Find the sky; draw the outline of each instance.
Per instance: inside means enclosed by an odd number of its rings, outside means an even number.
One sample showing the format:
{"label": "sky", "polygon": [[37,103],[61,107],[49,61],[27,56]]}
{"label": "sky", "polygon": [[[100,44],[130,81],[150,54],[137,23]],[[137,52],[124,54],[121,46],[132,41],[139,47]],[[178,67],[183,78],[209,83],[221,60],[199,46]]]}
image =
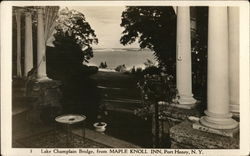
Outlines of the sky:
{"label": "sky", "polygon": [[[125,6],[70,6],[69,9],[73,9],[83,13],[85,16],[86,20],[90,25],[95,32],[99,41],[98,45],[93,44],[93,48],[139,48],[139,44],[137,43],[132,44],[127,46],[122,46],[124,45],[120,44],[120,39],[122,35],[122,30],[123,32],[124,28],[120,26],[121,21],[121,17],[122,11],[126,10],[125,9]],[[61,8],[66,8],[63,6],[61,6]]]}

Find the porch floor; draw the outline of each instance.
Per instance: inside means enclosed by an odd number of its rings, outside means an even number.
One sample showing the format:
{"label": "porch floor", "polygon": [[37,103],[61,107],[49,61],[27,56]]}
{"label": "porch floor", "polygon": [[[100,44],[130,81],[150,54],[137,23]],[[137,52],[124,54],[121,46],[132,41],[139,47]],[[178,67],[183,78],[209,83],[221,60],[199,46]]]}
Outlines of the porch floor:
{"label": "porch floor", "polygon": [[[45,133],[49,131],[53,131],[55,127],[52,125],[40,124],[36,124],[24,123],[26,124],[22,124],[22,126],[17,129],[13,129],[12,142],[12,147],[15,148],[27,148],[27,145],[19,141],[22,139],[30,137],[35,137],[43,133]],[[80,147],[83,148],[87,148],[92,147],[92,143],[94,148],[95,143],[96,144],[100,145],[97,147],[104,148],[110,147],[113,148],[140,148],[140,147],[131,143],[113,137],[105,134],[100,133],[90,129],[86,128],[85,131],[85,138],[89,140],[90,140],[88,147]],[[84,137],[82,135],[82,127],[76,126],[78,127],[73,127],[72,132],[74,134],[80,137]],[[36,142],[33,143],[36,144]],[[52,141],[54,140],[49,140]]]}

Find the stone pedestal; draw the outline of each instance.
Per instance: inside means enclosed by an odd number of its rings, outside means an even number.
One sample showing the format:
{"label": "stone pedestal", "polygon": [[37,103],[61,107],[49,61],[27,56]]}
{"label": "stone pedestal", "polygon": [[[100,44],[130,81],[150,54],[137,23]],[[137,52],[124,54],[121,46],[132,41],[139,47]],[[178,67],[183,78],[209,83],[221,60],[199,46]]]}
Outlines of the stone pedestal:
{"label": "stone pedestal", "polygon": [[41,121],[42,116],[46,116],[47,120],[50,120],[54,118],[61,110],[61,103],[62,93],[60,89],[61,82],[59,81],[52,80],[46,81],[41,82],[36,80],[31,80],[33,81],[28,82],[27,88],[28,86],[27,94],[28,96],[37,97],[37,99],[33,104],[33,109],[30,114],[30,120],[34,122],[38,122]]}
{"label": "stone pedestal", "polygon": [[[172,122],[172,126],[178,124],[183,121],[187,119],[190,116],[200,117],[202,111],[197,106],[192,109],[189,109],[179,108],[174,105],[179,105],[177,104],[168,104],[164,102],[159,102],[159,111],[160,113],[159,118],[162,120],[170,120],[168,121]],[[149,115],[154,113],[154,105],[152,104],[150,108],[144,107],[146,108],[142,108],[135,110],[134,114],[143,118],[149,116]]]}
{"label": "stone pedestal", "polygon": [[190,116],[200,117],[201,115],[200,110],[196,107],[195,107],[192,109],[179,108],[174,105],[179,105],[177,104],[169,104],[171,105],[167,105],[165,110],[163,112],[162,118],[163,118],[167,119],[173,123],[172,126],[173,126],[185,120]]}
{"label": "stone pedestal", "polygon": [[239,134],[237,134],[233,137],[228,137],[202,131],[195,129],[193,129],[192,125],[194,124],[190,121],[187,120],[183,122],[175,126],[174,126],[170,129],[171,147],[176,149],[180,148],[191,149],[239,149]]}

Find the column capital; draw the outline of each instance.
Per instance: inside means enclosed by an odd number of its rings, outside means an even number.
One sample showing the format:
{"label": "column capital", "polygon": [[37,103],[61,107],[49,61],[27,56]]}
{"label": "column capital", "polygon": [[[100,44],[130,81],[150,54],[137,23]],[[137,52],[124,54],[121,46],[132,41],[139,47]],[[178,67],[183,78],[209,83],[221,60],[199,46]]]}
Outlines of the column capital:
{"label": "column capital", "polygon": [[43,9],[41,8],[37,8],[37,14],[43,14]]}
{"label": "column capital", "polygon": [[25,12],[25,17],[31,16],[31,12],[29,11],[25,11],[24,14]]}

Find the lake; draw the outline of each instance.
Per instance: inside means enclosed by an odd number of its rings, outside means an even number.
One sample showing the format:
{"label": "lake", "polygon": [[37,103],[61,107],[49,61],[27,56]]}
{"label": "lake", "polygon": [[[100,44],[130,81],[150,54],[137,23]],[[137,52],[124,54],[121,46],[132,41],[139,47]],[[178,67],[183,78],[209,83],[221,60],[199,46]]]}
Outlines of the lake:
{"label": "lake", "polygon": [[118,65],[122,65],[125,64],[126,68],[129,69],[133,67],[133,66],[137,67],[141,67],[144,68],[144,62],[148,61],[146,60],[148,59],[154,62],[154,63],[158,63],[157,62],[154,58],[153,52],[147,49],[145,50],[125,49],[97,49],[99,50],[94,50],[94,57],[90,59],[88,65],[94,65],[99,67],[100,63],[105,61],[109,69],[115,69]]}

